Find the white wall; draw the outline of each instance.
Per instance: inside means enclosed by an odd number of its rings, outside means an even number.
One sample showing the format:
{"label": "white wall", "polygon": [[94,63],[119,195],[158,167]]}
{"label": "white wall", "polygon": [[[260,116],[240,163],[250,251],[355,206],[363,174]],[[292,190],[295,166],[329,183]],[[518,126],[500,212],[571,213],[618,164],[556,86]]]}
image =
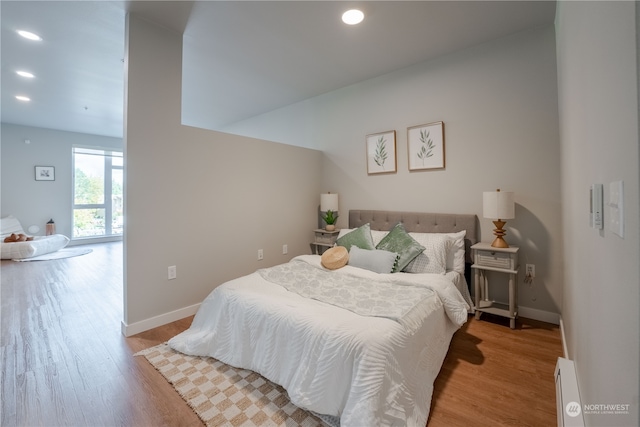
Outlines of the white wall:
{"label": "white wall", "polygon": [[[192,314],[198,305],[215,286],[260,268],[285,262],[296,255],[307,253],[316,223],[320,191],[322,155],[319,151],[194,128],[181,125],[181,62],[182,40],[180,35],[130,15],[127,24],[125,132],[125,316],[122,330],[128,335]],[[177,280],[167,280],[167,267],[177,265]],[[257,261],[257,249],[264,249],[264,261]],[[288,255],[282,255],[282,244],[288,244]]]}
{"label": "white wall", "polygon": [[[73,196],[72,147],[75,145],[122,149],[122,139],[70,132],[2,123],[1,128],[1,161],[1,214],[3,218],[10,214],[19,219],[25,230],[33,224],[41,228],[37,235],[44,235],[46,222],[53,218],[56,224],[56,232],[71,237],[72,232]],[[34,181],[34,166],[55,166],[55,181]],[[29,144],[24,143],[29,140]]]}
{"label": "white wall", "polygon": [[[557,35],[559,103],[562,153],[562,190],[565,249],[564,299],[562,314],[569,357],[575,360],[582,405],[613,404],[630,405],[628,415],[585,414],[585,424],[592,426],[636,426],[640,424],[638,412],[639,392],[640,339],[638,329],[640,318],[640,273],[638,109],[637,31],[638,27],[636,4],[632,2],[559,2],[556,19]],[[625,237],[620,239],[606,227],[602,231],[589,228],[586,219],[589,202],[588,188],[591,183],[604,183],[604,202],[609,200],[609,182],[623,180],[625,201]],[[605,208],[605,225],[609,219]]]}
{"label": "white wall", "polygon": [[[507,241],[521,248],[521,264],[536,263],[536,278],[532,286],[524,285],[522,273],[519,280],[521,315],[557,323],[562,301],[562,261],[559,134],[558,129],[556,65],[554,28],[550,26],[504,38],[332,92],[231,126],[224,130],[324,150],[323,187],[340,193],[341,227],[346,226],[346,210],[354,208],[466,213],[482,215],[482,192],[499,188],[516,193],[516,218],[507,223]],[[407,127],[443,120],[445,124],[446,170],[408,172],[406,132]],[[398,170],[397,174],[368,176],[365,159],[365,135],[395,129],[397,133]],[[491,241],[493,226],[491,221],[481,218],[482,240]],[[491,294],[497,299],[506,300],[506,287]]]}

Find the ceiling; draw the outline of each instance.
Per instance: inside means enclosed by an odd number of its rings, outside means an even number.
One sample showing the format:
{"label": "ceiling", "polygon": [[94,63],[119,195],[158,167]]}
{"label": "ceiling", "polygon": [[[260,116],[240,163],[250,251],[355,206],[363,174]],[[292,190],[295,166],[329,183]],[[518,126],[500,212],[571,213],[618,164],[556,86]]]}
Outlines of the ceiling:
{"label": "ceiling", "polygon": [[[183,124],[214,129],[315,96],[455,51],[528,29],[554,24],[555,1],[343,1],[14,1],[2,0],[0,4],[1,26],[1,122],[117,137],[123,135],[124,49],[125,15],[129,11],[183,34]],[[340,21],[341,12],[354,5],[365,12],[365,20],[357,26],[347,26]],[[31,30],[44,38],[39,43],[17,36],[17,29]],[[34,73],[36,78],[26,79],[15,74],[18,69]],[[31,97],[29,102],[15,100],[21,94]]]}

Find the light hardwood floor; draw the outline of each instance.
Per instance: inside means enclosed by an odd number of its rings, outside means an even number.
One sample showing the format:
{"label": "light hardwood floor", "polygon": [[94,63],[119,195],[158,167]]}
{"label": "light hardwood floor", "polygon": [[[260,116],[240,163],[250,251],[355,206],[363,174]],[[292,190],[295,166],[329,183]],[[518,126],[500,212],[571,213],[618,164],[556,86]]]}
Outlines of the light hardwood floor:
{"label": "light hardwood floor", "polygon": [[[0,344],[2,368],[0,426],[18,426],[202,426],[199,419],[160,374],[143,357],[133,357],[133,353],[165,341],[188,327],[192,319],[188,318],[129,338],[121,336],[122,304],[122,243],[91,245],[94,253],[70,259],[22,263],[3,260],[0,266],[1,284]],[[479,321],[471,318],[454,337],[446,360],[436,382],[428,426],[551,426],[556,424],[553,374],[556,358],[561,355],[560,334],[556,326],[519,318],[517,330],[510,330],[506,321],[497,318]]]}

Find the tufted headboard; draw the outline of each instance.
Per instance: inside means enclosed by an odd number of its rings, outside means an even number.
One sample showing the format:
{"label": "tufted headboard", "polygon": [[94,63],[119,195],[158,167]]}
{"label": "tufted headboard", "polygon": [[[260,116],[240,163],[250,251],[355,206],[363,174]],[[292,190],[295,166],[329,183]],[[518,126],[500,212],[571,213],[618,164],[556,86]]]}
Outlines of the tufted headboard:
{"label": "tufted headboard", "polygon": [[402,222],[405,228],[409,232],[432,233],[448,233],[466,230],[465,245],[465,255],[467,263],[472,263],[470,247],[479,241],[478,234],[479,229],[477,216],[473,214],[444,214],[388,211],[374,210],[349,210],[349,228],[357,228],[369,222],[372,230],[378,230],[387,231],[392,229],[397,223]]}

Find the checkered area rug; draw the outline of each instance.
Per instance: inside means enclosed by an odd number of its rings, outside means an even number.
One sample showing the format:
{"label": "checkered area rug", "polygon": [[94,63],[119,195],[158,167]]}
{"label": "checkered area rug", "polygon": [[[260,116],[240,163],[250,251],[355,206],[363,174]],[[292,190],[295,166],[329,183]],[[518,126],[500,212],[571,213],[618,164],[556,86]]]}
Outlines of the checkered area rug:
{"label": "checkered area rug", "polygon": [[207,426],[211,427],[218,426],[248,427],[261,426],[312,427],[325,427],[330,425],[308,411],[300,409],[291,403],[285,389],[252,371],[232,367],[212,358],[191,356],[179,353],[164,343],[135,354],[144,356],[167,380]]}

